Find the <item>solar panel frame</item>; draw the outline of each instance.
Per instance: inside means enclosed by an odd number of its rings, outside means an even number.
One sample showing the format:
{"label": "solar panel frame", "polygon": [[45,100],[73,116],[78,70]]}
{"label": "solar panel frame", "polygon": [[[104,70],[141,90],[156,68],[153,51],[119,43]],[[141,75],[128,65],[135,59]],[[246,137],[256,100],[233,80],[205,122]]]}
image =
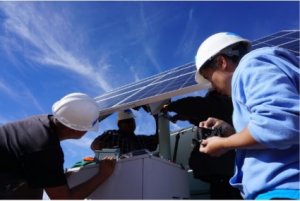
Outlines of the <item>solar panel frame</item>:
{"label": "solar panel frame", "polygon": [[[211,85],[203,84],[197,84],[194,79],[194,75],[196,70],[195,64],[192,62],[171,69],[167,71],[154,75],[139,81],[122,86],[95,98],[96,101],[100,109],[100,114],[104,116],[123,109],[132,108],[168,99],[172,98],[171,97],[193,92],[198,90],[207,89]],[[256,40],[252,41],[252,49],[256,49],[261,47],[272,46],[284,47],[299,56],[299,30],[283,30]]]}

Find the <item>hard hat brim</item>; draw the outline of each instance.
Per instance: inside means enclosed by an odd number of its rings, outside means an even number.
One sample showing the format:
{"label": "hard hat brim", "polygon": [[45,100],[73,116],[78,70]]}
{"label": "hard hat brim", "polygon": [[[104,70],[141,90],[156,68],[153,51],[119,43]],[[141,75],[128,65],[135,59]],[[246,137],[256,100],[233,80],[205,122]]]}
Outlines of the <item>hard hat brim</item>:
{"label": "hard hat brim", "polygon": [[100,125],[98,120],[93,127],[88,130],[88,131],[97,132],[98,132]]}

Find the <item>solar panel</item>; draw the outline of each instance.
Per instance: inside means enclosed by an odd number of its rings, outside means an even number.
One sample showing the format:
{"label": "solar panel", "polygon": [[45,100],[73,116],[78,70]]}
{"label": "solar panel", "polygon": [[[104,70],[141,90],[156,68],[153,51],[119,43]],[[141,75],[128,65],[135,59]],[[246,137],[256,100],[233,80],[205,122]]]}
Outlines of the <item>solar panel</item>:
{"label": "solar panel", "polygon": [[95,99],[100,109],[101,114],[104,115],[109,114],[117,110],[135,107],[167,99],[180,94],[187,93],[202,89],[210,87],[207,84],[200,85],[195,82],[194,77],[195,67],[193,63],[189,63],[158,74],[137,82],[121,87],[97,97]]}
{"label": "solar panel", "polygon": [[[210,86],[206,84],[197,84],[194,79],[195,70],[196,70],[194,63],[190,63],[180,66],[136,82],[118,88],[95,98],[96,101],[100,109],[101,115],[107,115],[122,109],[131,108],[168,99],[174,96],[180,95],[207,88]],[[268,46],[276,46],[288,49],[299,56],[299,30],[289,30],[287,31],[281,31],[257,40],[252,41],[252,48],[255,49]]]}
{"label": "solar panel", "polygon": [[252,42],[252,48],[255,49],[268,46],[273,47],[271,46],[276,46],[280,47],[285,48],[293,52],[299,56],[299,30],[293,30],[289,31],[281,31],[261,39],[256,40]]}

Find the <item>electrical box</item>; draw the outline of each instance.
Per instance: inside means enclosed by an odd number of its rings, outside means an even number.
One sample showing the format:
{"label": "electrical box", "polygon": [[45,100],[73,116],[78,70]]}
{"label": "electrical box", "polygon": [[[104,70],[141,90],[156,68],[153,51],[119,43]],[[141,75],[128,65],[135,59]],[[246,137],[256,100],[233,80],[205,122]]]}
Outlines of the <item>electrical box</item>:
{"label": "electrical box", "polygon": [[[114,171],[112,175],[90,195],[87,199],[186,199],[190,198],[189,189],[188,176],[187,172],[178,165],[164,159],[147,154],[143,155],[135,156],[128,158],[118,160]],[[70,187],[77,185],[89,179],[98,172],[98,165],[91,165],[83,167],[70,169],[68,172],[72,172],[68,178],[68,182]]]}

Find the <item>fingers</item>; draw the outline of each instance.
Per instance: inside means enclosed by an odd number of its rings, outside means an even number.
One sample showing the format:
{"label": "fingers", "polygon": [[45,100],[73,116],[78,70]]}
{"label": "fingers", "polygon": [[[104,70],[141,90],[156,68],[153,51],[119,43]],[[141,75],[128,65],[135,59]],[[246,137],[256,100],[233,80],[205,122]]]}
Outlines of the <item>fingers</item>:
{"label": "fingers", "polygon": [[203,121],[199,123],[199,127],[204,127],[206,128],[210,127],[214,128],[218,126],[219,125],[221,120],[211,117],[210,117],[205,121]]}
{"label": "fingers", "polygon": [[205,121],[203,121],[199,123],[199,127],[205,127]]}
{"label": "fingers", "polygon": [[105,162],[109,164],[115,164],[116,162],[116,161],[115,157],[110,156],[108,157],[104,157],[102,160],[102,162]]}
{"label": "fingers", "polygon": [[106,156],[101,160],[111,160],[116,159],[112,156]]}
{"label": "fingers", "polygon": [[101,178],[101,180],[106,179],[110,177],[114,171],[116,164],[116,159],[113,157],[106,157],[100,161],[99,167],[99,171],[97,175],[96,176]]}
{"label": "fingers", "polygon": [[109,168],[114,169],[114,168],[116,164],[116,159],[113,157],[106,157],[101,160],[101,164],[102,168],[105,167]]}
{"label": "fingers", "polygon": [[207,139],[202,141],[200,148],[199,146],[199,151],[203,153],[207,154],[214,157],[217,157],[222,155],[228,151],[228,149],[223,148],[224,140],[224,138],[218,137],[210,137],[212,138],[207,138]]}
{"label": "fingers", "polygon": [[201,146],[205,147],[207,145],[208,141],[209,140],[204,140],[206,139],[202,140],[201,145]]}
{"label": "fingers", "polygon": [[206,146],[208,142],[206,141],[208,140],[202,140],[201,145],[200,143],[199,151],[203,153],[207,153],[207,149]]}
{"label": "fingers", "polygon": [[100,161],[99,170],[100,168],[100,173],[104,175],[111,175],[116,165],[116,159],[113,157],[106,157]]}

